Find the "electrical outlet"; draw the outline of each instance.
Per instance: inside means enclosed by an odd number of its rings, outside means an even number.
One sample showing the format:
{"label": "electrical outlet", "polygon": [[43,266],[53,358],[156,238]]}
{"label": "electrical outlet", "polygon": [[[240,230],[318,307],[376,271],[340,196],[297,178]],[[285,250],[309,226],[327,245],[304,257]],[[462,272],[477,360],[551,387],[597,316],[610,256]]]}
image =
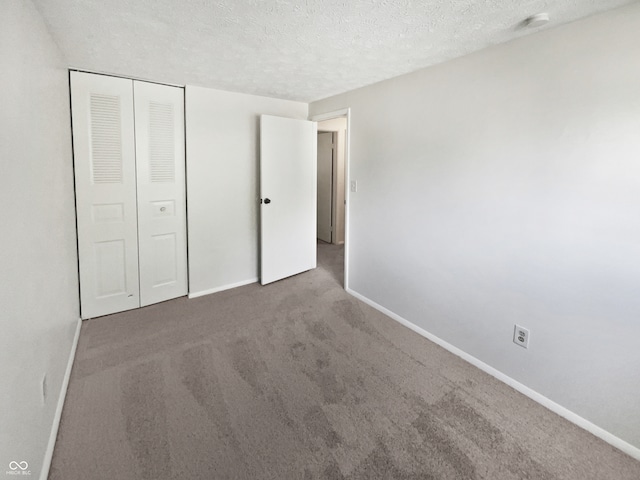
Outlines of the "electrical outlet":
{"label": "electrical outlet", "polygon": [[358,188],[357,181],[355,180],[351,180],[350,183],[350,190],[352,193],[356,193]]}
{"label": "electrical outlet", "polygon": [[529,344],[530,336],[530,331],[526,328],[523,327],[516,324],[514,330],[513,342],[520,346],[524,348],[528,348]]}

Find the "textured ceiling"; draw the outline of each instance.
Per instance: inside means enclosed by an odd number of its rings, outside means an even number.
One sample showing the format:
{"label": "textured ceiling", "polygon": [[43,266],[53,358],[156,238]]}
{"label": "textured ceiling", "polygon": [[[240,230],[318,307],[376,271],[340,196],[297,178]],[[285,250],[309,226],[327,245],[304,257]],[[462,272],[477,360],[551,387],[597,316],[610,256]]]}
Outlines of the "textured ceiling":
{"label": "textured ceiling", "polygon": [[303,101],[312,101],[413,71],[536,31],[519,27],[526,16],[548,11],[553,22],[539,29],[548,28],[628,3],[633,0],[242,0],[34,0],[71,67],[177,84],[188,84]]}

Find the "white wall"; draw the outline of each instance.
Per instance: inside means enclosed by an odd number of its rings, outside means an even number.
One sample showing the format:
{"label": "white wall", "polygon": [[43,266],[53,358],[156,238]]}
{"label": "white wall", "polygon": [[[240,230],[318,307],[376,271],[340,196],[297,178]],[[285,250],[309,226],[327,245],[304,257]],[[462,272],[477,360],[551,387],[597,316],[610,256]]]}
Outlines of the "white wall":
{"label": "white wall", "polygon": [[336,144],[335,151],[337,152],[333,186],[334,188],[334,210],[333,214],[334,222],[334,236],[333,243],[342,244],[345,239],[345,175],[346,137],[347,120],[345,116],[318,122],[318,131],[327,131],[336,132]]}
{"label": "white wall", "polygon": [[[311,115],[351,107],[351,179],[358,181],[358,193],[350,195],[350,288],[632,444],[640,448],[640,273],[640,27],[640,4],[624,8],[498,46],[438,66],[311,104]],[[515,321],[532,330],[528,351],[511,343]]]}
{"label": "white wall", "polygon": [[[64,61],[30,0],[4,0],[0,17],[0,90],[2,110],[0,116],[0,196],[2,208],[2,234],[0,238],[0,330],[0,472],[8,470],[9,461],[28,461],[32,479],[40,474],[79,315],[71,142],[68,88],[68,76]],[[43,402],[41,384],[44,374],[48,377],[47,398]]]}
{"label": "white wall", "polygon": [[238,284],[256,281],[258,277],[259,208],[259,115],[266,114],[301,119],[307,119],[308,105],[304,103],[195,87],[186,86],[186,123],[189,287],[191,295],[222,289]]}

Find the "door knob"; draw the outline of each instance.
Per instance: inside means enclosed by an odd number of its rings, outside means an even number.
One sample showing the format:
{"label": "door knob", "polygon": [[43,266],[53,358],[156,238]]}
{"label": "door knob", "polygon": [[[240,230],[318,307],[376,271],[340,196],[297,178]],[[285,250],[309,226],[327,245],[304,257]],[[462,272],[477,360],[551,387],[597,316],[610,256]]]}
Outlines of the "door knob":
{"label": "door knob", "polygon": [[264,201],[265,204],[267,204],[271,203],[271,200],[268,198],[267,197]]}

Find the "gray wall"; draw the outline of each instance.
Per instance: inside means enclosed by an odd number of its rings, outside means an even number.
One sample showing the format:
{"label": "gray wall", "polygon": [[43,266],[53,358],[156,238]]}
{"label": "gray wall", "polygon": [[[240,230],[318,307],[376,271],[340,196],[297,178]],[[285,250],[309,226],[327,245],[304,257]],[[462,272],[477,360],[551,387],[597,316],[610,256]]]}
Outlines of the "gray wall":
{"label": "gray wall", "polygon": [[[441,65],[311,104],[310,115],[351,107],[351,180],[358,180],[358,192],[350,196],[350,288],[628,442],[640,448],[640,349],[636,340],[640,337],[640,32],[640,4],[624,8],[497,46]],[[528,351],[511,343],[515,322],[532,329]]]}
{"label": "gray wall", "polygon": [[[0,472],[7,470],[10,461],[27,461],[33,478],[39,476],[79,315],[71,142],[67,71],[65,63],[30,0],[3,0],[0,18],[0,106],[0,196],[2,208],[2,233],[0,243],[0,380]],[[41,383],[45,373],[48,379],[47,398],[43,401]]]}
{"label": "gray wall", "polygon": [[186,86],[186,117],[189,287],[191,296],[228,288],[239,284],[257,281],[258,271],[259,154],[259,115],[266,114],[301,119],[307,119],[308,105],[304,103],[191,86]]}

